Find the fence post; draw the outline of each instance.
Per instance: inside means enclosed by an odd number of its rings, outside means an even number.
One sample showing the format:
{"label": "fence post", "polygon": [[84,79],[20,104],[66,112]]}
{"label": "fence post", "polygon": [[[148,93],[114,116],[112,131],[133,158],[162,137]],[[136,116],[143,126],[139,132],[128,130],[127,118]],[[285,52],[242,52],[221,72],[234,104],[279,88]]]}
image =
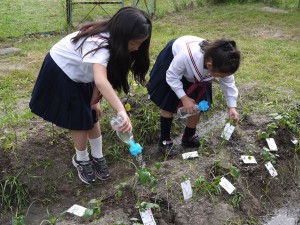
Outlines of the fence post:
{"label": "fence post", "polygon": [[70,25],[71,25],[72,21],[72,0],[66,0],[66,6],[67,20],[67,24]]}

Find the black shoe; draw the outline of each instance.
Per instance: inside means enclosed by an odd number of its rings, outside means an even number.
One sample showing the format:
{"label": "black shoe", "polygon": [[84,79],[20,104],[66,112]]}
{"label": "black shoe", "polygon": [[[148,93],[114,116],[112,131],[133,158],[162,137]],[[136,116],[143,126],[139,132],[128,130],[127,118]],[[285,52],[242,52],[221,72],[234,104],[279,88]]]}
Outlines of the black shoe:
{"label": "black shoe", "polygon": [[196,148],[200,147],[200,144],[199,139],[197,134],[195,134],[193,135],[188,137],[184,137],[183,135],[182,140],[182,145],[183,147]]}
{"label": "black shoe", "polygon": [[174,145],[172,141],[163,141],[163,142],[159,144],[158,151],[165,156],[175,156],[179,154],[179,152],[178,148]]}
{"label": "black shoe", "polygon": [[81,181],[87,184],[90,184],[95,182],[96,180],[95,172],[91,162],[90,160],[88,161],[78,161],[76,160],[76,156],[75,154],[72,158],[72,162],[73,164],[76,168],[78,172],[78,175]]}
{"label": "black shoe", "polygon": [[100,158],[97,158],[91,157],[92,162],[95,170],[96,176],[98,179],[103,180],[107,180],[110,176],[109,171],[107,166],[106,161],[104,157]]}

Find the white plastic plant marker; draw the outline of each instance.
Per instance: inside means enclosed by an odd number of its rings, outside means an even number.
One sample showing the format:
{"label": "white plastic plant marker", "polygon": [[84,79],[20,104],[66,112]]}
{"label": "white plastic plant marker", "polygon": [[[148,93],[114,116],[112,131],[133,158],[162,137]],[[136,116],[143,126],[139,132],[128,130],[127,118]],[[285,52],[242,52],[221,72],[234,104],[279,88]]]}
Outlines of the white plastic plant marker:
{"label": "white plastic plant marker", "polygon": [[235,128],[234,126],[233,126],[229,123],[228,122],[225,126],[225,127],[221,135],[221,137],[227,140],[229,140]]}
{"label": "white plastic plant marker", "polygon": [[218,184],[222,187],[230,194],[236,189],[225,177],[222,177],[220,183]]}
{"label": "white plastic plant marker", "polygon": [[278,175],[277,171],[276,171],[271,162],[267,162],[265,165],[265,166],[268,170],[271,176],[274,177]]}
{"label": "white plastic plant marker", "polygon": [[144,225],[156,225],[156,223],[154,219],[154,217],[150,208],[148,208],[143,212],[140,211],[140,215]]}
{"label": "white plastic plant marker", "polygon": [[187,200],[191,198],[192,196],[192,188],[190,182],[190,180],[187,180],[183,182],[182,181],[181,186],[183,193],[184,200]]}
{"label": "white plastic plant marker", "polygon": [[276,145],[275,140],[272,138],[266,138],[266,140],[268,144],[270,151],[278,151],[278,149]]}
{"label": "white plastic plant marker", "polygon": [[299,143],[300,142],[296,139],[292,139],[294,140],[291,140],[294,145],[295,143],[295,145]]}
{"label": "white plastic plant marker", "polygon": [[199,157],[199,156],[197,151],[193,151],[191,152],[183,153],[182,155],[183,159],[189,159]]}
{"label": "white plastic plant marker", "polygon": [[254,156],[242,155],[241,158],[245,164],[257,164],[257,162]]}
{"label": "white plastic plant marker", "polygon": [[84,215],[86,208],[82,206],[75,204],[66,211],[77,216],[82,217]]}

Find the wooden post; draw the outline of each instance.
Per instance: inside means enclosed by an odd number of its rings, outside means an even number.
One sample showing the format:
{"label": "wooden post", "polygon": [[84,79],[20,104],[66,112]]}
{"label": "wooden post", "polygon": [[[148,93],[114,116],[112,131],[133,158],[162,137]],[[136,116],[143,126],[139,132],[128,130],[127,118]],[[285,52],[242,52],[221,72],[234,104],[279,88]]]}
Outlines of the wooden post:
{"label": "wooden post", "polygon": [[70,25],[72,24],[72,0],[66,0],[66,6],[67,20],[67,24]]}

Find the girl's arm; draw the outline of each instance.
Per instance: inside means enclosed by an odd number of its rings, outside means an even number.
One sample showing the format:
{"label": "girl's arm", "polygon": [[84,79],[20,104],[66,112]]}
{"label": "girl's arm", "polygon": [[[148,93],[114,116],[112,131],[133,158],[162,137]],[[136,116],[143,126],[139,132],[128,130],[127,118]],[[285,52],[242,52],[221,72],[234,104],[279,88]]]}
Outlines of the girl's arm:
{"label": "girl's arm", "polygon": [[94,73],[94,77],[95,85],[100,92],[103,96],[117,112],[117,114],[121,116],[124,120],[124,124],[121,128],[120,126],[120,131],[125,132],[131,132],[132,130],[131,122],[122,103],[118,97],[112,86],[108,80],[107,77],[107,71],[105,66],[98,64],[94,64],[93,67]]}

